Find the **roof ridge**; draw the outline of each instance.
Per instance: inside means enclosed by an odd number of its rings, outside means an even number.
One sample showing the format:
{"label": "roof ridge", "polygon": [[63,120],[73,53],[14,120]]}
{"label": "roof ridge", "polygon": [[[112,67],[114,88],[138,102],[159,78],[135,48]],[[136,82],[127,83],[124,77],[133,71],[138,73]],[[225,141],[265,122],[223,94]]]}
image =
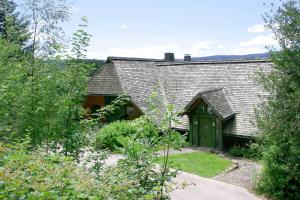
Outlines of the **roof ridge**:
{"label": "roof ridge", "polygon": [[249,63],[260,63],[271,62],[271,60],[269,59],[263,59],[259,60],[230,60],[212,61],[200,61],[182,62],[175,62],[169,63],[171,62],[165,63],[161,63],[155,65],[157,66],[165,66],[182,65],[193,65],[210,64],[232,64]]}
{"label": "roof ridge", "polygon": [[165,60],[161,59],[144,58],[128,57],[115,57],[111,56],[113,57],[108,57],[107,60],[107,62],[110,62],[114,60],[130,61],[138,61],[153,62],[166,62]]}

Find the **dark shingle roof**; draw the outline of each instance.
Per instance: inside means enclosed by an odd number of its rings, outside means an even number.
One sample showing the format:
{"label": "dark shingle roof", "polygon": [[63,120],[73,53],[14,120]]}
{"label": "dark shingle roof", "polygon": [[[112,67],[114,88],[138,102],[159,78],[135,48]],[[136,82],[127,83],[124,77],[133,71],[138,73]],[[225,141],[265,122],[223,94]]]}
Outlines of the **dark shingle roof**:
{"label": "dark shingle roof", "polygon": [[[254,117],[254,108],[257,107],[262,100],[259,96],[267,96],[266,92],[254,81],[254,77],[257,71],[269,72],[272,67],[272,63],[268,61],[254,60],[256,61],[234,61],[171,63],[164,62],[163,60],[151,59],[109,57],[105,67],[111,69],[100,70],[91,80],[89,84],[89,94],[93,94],[114,93],[124,93],[130,95],[135,104],[144,112],[147,107],[147,102],[152,92],[156,90],[159,100],[158,105],[163,111],[167,103],[174,104],[178,112],[182,111],[194,98],[201,94],[201,97],[210,104],[221,117],[225,119],[236,113],[232,131],[232,134],[245,135],[249,135],[257,131],[253,125]],[[182,124],[173,125],[177,128],[184,129],[188,129],[188,120],[185,115],[181,120]],[[211,90],[215,92],[206,92]],[[107,73],[102,72],[103,70]]]}
{"label": "dark shingle roof", "polygon": [[266,92],[262,89],[254,79],[258,71],[269,72],[272,67],[272,63],[264,61],[248,61],[244,62],[240,61],[238,62],[216,62],[194,63],[163,65],[158,65],[158,72],[159,80],[164,81],[167,102],[174,104],[176,108],[183,109],[198,93],[222,87],[235,112],[237,112],[233,125],[232,134],[245,135],[249,135],[255,133],[257,130],[253,124],[255,117],[254,108],[258,106],[262,101],[259,96],[267,96]]}
{"label": "dark shingle roof", "polygon": [[185,110],[189,110],[193,103],[198,100],[201,99],[212,108],[212,109],[217,115],[220,119],[224,120],[228,119],[233,116],[236,112],[231,104],[230,100],[229,99],[225,93],[225,90],[222,88],[218,88],[216,89],[200,92],[199,92],[185,108]]}
{"label": "dark shingle roof", "polygon": [[122,89],[113,64],[112,63],[108,63],[104,65],[103,65],[101,69],[93,75],[93,76],[89,81],[87,90],[89,95],[97,94],[98,95],[118,95],[123,93]]}

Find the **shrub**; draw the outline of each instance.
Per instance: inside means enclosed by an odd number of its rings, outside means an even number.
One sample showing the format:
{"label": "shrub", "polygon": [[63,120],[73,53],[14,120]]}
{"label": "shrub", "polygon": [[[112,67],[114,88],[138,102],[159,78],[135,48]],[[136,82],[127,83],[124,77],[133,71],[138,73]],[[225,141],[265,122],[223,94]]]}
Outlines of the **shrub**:
{"label": "shrub", "polygon": [[229,149],[228,153],[233,156],[240,157],[244,157],[246,153],[247,149],[244,147],[237,146],[233,146],[233,147]]}
{"label": "shrub", "polygon": [[11,152],[3,152],[2,150],[1,154],[6,156],[1,156],[0,179],[0,199],[101,199],[102,197],[101,191],[98,184],[92,177],[76,166],[72,159],[58,155],[50,155],[37,152],[30,154],[22,152],[15,153]]}
{"label": "shrub", "polygon": [[116,150],[118,147],[122,147],[123,146],[121,141],[123,137],[126,137],[135,133],[136,133],[137,129],[135,125],[128,121],[117,121],[109,124],[100,129],[100,130],[96,135],[96,146],[100,148],[106,148],[112,151]]}
{"label": "shrub", "polygon": [[247,145],[243,147],[239,146],[233,146],[231,149],[230,148],[228,153],[233,156],[242,157],[252,159],[261,159],[262,155],[262,146],[258,143],[252,142],[254,143],[245,144]]}

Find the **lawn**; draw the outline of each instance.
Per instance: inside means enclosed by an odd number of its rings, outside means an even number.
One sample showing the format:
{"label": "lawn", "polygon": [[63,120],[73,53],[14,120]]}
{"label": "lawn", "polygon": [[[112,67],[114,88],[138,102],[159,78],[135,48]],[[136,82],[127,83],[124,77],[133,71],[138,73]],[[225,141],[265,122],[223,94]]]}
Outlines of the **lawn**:
{"label": "lawn", "polygon": [[[230,160],[222,158],[213,153],[197,152],[192,152],[194,153],[190,153],[178,154],[170,155],[170,163],[172,168],[181,170],[190,173],[209,178],[215,176],[219,174],[231,166],[232,162]],[[159,158],[159,163],[162,163],[162,157]]]}

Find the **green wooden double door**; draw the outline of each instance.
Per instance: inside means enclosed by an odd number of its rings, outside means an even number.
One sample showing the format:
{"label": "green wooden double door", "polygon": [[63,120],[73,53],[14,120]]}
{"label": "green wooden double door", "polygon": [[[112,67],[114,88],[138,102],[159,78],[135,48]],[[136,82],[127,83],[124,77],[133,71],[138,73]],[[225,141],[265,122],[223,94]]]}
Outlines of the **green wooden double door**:
{"label": "green wooden double door", "polygon": [[204,147],[215,148],[217,147],[216,140],[216,119],[214,116],[208,115],[198,114],[194,114],[192,117],[192,126],[191,128],[192,136],[191,140],[192,146],[200,146]]}

